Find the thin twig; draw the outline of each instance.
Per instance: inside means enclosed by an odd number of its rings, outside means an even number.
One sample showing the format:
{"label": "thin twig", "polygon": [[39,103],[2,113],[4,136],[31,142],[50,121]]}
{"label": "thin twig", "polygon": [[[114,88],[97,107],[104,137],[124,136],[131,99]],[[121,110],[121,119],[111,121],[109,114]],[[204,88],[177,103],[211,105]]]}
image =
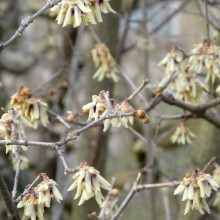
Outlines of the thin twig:
{"label": "thin twig", "polygon": [[81,128],[71,132],[66,136],[63,140],[55,142],[41,142],[37,141],[21,140],[0,140],[0,146],[11,145],[15,145],[15,144],[19,145],[30,146],[41,146],[50,147],[54,149],[54,145],[61,146],[75,139],[82,133],[92,127],[93,127],[107,119],[117,118],[121,117],[125,117],[134,116],[134,113],[132,112],[130,113],[122,113],[118,114],[114,113],[110,114],[106,114],[105,116],[98,119],[88,124]]}
{"label": "thin twig", "polygon": [[[123,77],[134,91],[136,91],[138,89],[131,79],[129,78],[127,73],[126,72],[122,67],[121,69],[121,66],[117,64],[116,66],[120,72]],[[146,99],[142,94],[138,93],[138,95],[140,99],[143,103],[144,105],[148,105],[148,103]]]}
{"label": "thin twig", "polygon": [[49,109],[47,109],[47,112],[52,115],[56,117],[56,119],[60,122],[68,129],[72,128],[71,127],[62,116]]}
{"label": "thin twig", "polygon": [[92,25],[89,27],[90,32],[91,30],[92,35],[94,38],[96,42],[97,43],[101,43],[101,40],[95,31]]}
{"label": "thin twig", "polygon": [[204,167],[202,171],[206,171],[212,162],[213,163],[216,159],[216,157],[212,157]]}
{"label": "thin twig", "polygon": [[161,183],[151,184],[137,185],[137,184],[135,181],[131,190],[117,211],[113,216],[111,220],[115,220],[118,219],[123,211],[129,203],[133,197],[136,193],[142,191],[142,190],[151,189],[155,189],[165,187],[169,187],[169,188],[178,186],[181,183],[177,181],[172,181],[174,182]]}
{"label": "thin twig", "polygon": [[41,178],[39,174],[34,181],[29,185],[27,187],[21,195],[20,193],[20,196],[16,199],[16,203],[18,203],[28,192],[29,194],[29,192],[31,189],[40,179]]}
{"label": "thin twig", "polygon": [[209,20],[208,5],[208,0],[205,0],[205,10],[206,22],[207,36],[208,42],[210,39],[210,35]]}
{"label": "thin twig", "polygon": [[[19,145],[15,145],[14,148],[14,155],[16,159],[17,163],[16,166],[16,170],[14,179],[14,183],[12,193],[12,199],[15,200],[17,192],[18,183],[20,174],[20,168],[22,160],[21,161],[19,150],[20,152],[20,147]],[[17,141],[19,139],[15,122],[15,111],[14,109],[10,109],[8,112],[8,113],[10,117],[11,123],[12,137],[14,141]]]}
{"label": "thin twig", "polygon": [[22,34],[29,25],[39,16],[44,13],[44,12],[58,3],[62,1],[60,0],[51,0],[44,6],[40,9],[34,14],[21,22],[20,26],[17,30],[12,37],[5,42],[0,45],[0,52],[5,48],[7,47],[14,41],[18,38],[22,36]]}
{"label": "thin twig", "polygon": [[144,142],[147,143],[148,143],[147,139],[133,128],[132,127],[128,127],[128,130],[134,135]]}
{"label": "thin twig", "polygon": [[138,89],[134,91],[127,99],[128,101],[132,100],[135,96],[139,94],[144,87],[150,82],[148,81],[150,80],[147,79],[143,80],[143,81],[139,88],[136,88]]}

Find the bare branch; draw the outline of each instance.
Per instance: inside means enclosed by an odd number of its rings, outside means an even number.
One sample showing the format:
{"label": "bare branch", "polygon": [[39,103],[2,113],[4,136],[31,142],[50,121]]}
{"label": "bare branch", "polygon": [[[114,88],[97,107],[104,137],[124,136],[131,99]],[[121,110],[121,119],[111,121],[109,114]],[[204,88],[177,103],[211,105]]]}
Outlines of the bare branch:
{"label": "bare branch", "polygon": [[132,100],[135,96],[139,94],[144,87],[150,82],[148,81],[150,80],[147,79],[143,80],[143,81],[139,88],[136,88],[138,89],[134,91],[127,99],[128,101]]}
{"label": "bare branch", "polygon": [[[20,152],[20,147],[19,145],[15,145],[14,148],[14,155],[16,159],[17,162],[16,167],[16,171],[14,179],[14,184],[12,192],[12,199],[15,200],[17,192],[18,182],[20,174],[20,170],[21,162],[22,162],[21,160],[19,150]],[[19,139],[15,122],[15,111],[16,110],[12,109],[8,111],[8,113],[10,117],[12,130],[12,134],[13,140],[17,141]]]}
{"label": "bare branch", "polygon": [[0,52],[5,48],[7,47],[18,38],[22,36],[22,34],[29,25],[39,16],[44,13],[44,12],[58,3],[62,1],[60,0],[51,0],[43,7],[34,14],[21,22],[20,26],[17,30],[12,37],[5,42],[0,45]]}
{"label": "bare branch", "polygon": [[169,188],[178,186],[181,183],[176,181],[164,183],[150,184],[138,185],[136,181],[135,181],[131,190],[117,211],[113,216],[111,220],[114,220],[118,219],[121,214],[133,197],[136,193],[146,189],[155,189],[164,187],[168,187]]}
{"label": "bare branch", "polygon": [[220,128],[220,117],[218,113],[213,109],[207,109],[207,107],[210,108],[218,104],[220,100],[213,102],[211,100],[212,104],[213,105],[209,105],[209,103],[207,103],[202,105],[196,106],[186,103],[183,101],[175,98],[173,94],[169,92],[164,92],[161,96],[163,102],[164,102],[168,104],[176,106],[189,111],[192,113],[193,113],[199,117],[204,119],[219,128]]}
{"label": "bare branch", "polygon": [[216,157],[212,157],[205,166],[204,165],[203,171],[206,171],[212,162],[213,163],[216,159]]}

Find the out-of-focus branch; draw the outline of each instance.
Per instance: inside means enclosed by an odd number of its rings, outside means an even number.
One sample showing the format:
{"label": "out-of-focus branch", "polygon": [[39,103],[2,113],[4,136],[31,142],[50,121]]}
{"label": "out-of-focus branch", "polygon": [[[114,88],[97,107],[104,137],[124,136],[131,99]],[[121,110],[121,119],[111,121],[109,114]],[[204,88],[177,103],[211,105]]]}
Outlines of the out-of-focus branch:
{"label": "out-of-focus branch", "polygon": [[117,211],[113,216],[111,220],[115,220],[119,218],[119,217],[131,200],[136,193],[142,191],[142,190],[155,189],[159,188],[166,187],[170,188],[178,186],[181,183],[177,181],[176,181],[164,183],[149,184],[139,185],[138,186],[137,181],[135,181],[131,190]]}
{"label": "out-of-focus branch", "polygon": [[44,12],[58,3],[62,1],[60,0],[51,0],[44,6],[40,9],[34,14],[21,22],[20,26],[17,30],[12,37],[5,42],[1,44],[0,45],[0,52],[5,48],[7,47],[18,38],[22,36],[22,34],[29,25],[39,16],[44,13]]}
{"label": "out-of-focus branch", "polygon": [[151,35],[155,34],[157,32],[167,23],[176,15],[189,3],[190,3],[191,0],[185,0],[184,2],[183,0],[179,7],[168,16],[149,33]]}
{"label": "out-of-focus branch", "polygon": [[20,220],[20,217],[17,209],[12,199],[11,198],[8,188],[5,182],[1,172],[0,173],[0,195],[6,207],[8,218],[8,219],[13,220]]}
{"label": "out-of-focus branch", "polygon": [[[12,192],[12,199],[15,200],[17,192],[18,182],[20,174],[20,170],[21,162],[22,162],[21,160],[19,150],[20,152],[20,147],[19,145],[15,145],[14,148],[14,155],[16,159],[17,164],[16,165],[16,170],[14,180],[14,184]],[[12,136],[15,141],[19,139],[18,136],[18,135],[15,122],[15,111],[16,110],[12,109],[8,111],[8,112],[10,116],[12,131]]]}
{"label": "out-of-focus branch", "polygon": [[218,30],[220,27],[220,26],[214,15],[211,13],[211,10],[209,10],[209,15],[210,16],[206,17],[206,12],[204,11],[206,11],[204,7],[203,6],[204,3],[202,2],[203,1],[197,0],[197,4],[201,14],[204,18],[205,16],[207,20],[207,23],[211,25],[214,29]]}
{"label": "out-of-focus branch", "polygon": [[147,79],[145,80],[143,80],[142,85],[141,83],[140,87],[136,88],[138,89],[134,91],[127,99],[129,101],[132,99],[141,92],[141,91],[149,82],[149,80]]}
{"label": "out-of-focus branch", "polygon": [[147,139],[141,134],[134,129],[135,128],[129,127],[128,128],[128,129],[133,135],[137,137],[141,140],[146,143],[148,143]]}

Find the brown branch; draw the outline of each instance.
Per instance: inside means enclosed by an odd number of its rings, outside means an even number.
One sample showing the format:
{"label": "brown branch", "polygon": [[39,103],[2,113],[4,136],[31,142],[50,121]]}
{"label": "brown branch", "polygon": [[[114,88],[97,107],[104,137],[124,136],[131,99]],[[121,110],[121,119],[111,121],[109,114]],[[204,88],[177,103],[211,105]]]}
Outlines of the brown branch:
{"label": "brown branch", "polygon": [[12,37],[5,42],[1,44],[0,45],[0,54],[2,50],[7,47],[18,38],[22,36],[22,34],[29,25],[39,16],[44,13],[44,12],[58,3],[62,1],[60,0],[50,0],[45,6],[40,9],[34,14],[21,22],[20,26],[17,30]]}
{"label": "brown branch", "polygon": [[134,135],[144,142],[147,143],[148,143],[148,141],[143,135],[138,132],[133,128],[132,127],[128,127],[128,130]]}
{"label": "brown branch", "polygon": [[[17,162],[16,166],[16,170],[14,179],[14,183],[12,193],[12,199],[15,200],[17,192],[18,183],[20,175],[20,168],[22,161],[20,157],[20,152],[19,154],[20,148],[20,146],[19,145],[15,145],[14,148],[14,155]],[[17,128],[15,122],[15,115],[16,113],[14,109],[10,109],[8,112],[9,116],[10,116],[12,132],[12,136],[14,141],[20,140],[19,139],[17,131]]]}
{"label": "brown branch", "polygon": [[202,171],[206,171],[212,162],[213,163],[216,159],[216,157],[212,157],[204,167]]}
{"label": "brown branch", "polygon": [[[215,17],[211,12],[210,10],[209,12],[208,21],[209,25],[211,25],[214,29],[219,30],[220,26],[219,23]],[[203,4],[201,0],[197,0],[197,4],[201,14],[203,17],[206,17],[206,13],[204,9]]]}
{"label": "brown branch", "polygon": [[150,80],[146,79],[144,81],[143,79],[142,85],[141,83],[140,87],[137,88],[127,99],[128,101],[132,100],[135,96],[139,94],[144,87],[150,82],[148,81]]}
{"label": "brown branch", "polygon": [[175,187],[179,185],[181,183],[177,181],[173,181],[173,182],[162,183],[150,184],[138,185],[136,181],[135,183],[134,181],[133,186],[129,193],[117,211],[113,216],[111,220],[115,220],[119,218],[121,214],[128,204],[133,197],[136,193],[142,191],[142,190],[155,189],[165,187]]}
{"label": "brown branch", "polygon": [[208,4],[208,0],[205,0],[205,11],[206,25],[207,36],[208,42],[210,39],[210,34],[209,21],[209,17]]}
{"label": "brown branch", "polygon": [[16,199],[16,203],[18,203],[28,192],[29,194],[29,192],[31,189],[40,179],[41,178],[39,174],[34,181],[29,185],[28,185],[22,194],[20,194],[20,196]]}
{"label": "brown branch", "polygon": [[0,196],[1,196],[4,203],[6,207],[8,218],[8,219],[15,220],[20,220],[20,217],[17,209],[14,203],[11,198],[8,188],[4,180],[2,173],[0,171]]}
{"label": "brown branch", "polygon": [[191,104],[186,103],[183,101],[175,98],[173,94],[169,92],[164,92],[161,96],[162,101],[170,105],[173,105],[189,111],[190,112],[198,116],[199,117],[204,119],[212,124],[217,127],[220,128],[220,117],[218,113],[213,109],[208,109],[219,104],[220,100],[219,98],[214,101],[201,105],[197,106],[195,106]]}

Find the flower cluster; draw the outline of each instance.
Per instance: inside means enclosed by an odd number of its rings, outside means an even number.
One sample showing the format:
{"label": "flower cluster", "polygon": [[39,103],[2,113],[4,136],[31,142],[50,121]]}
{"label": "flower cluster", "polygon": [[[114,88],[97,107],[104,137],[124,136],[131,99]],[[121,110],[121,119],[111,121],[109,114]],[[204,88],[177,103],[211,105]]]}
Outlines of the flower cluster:
{"label": "flower cluster", "polygon": [[210,174],[207,174],[197,168],[192,173],[185,176],[183,180],[180,184],[176,189],[174,193],[174,195],[181,193],[183,193],[182,201],[187,201],[185,209],[184,214],[187,214],[192,208],[192,210],[196,209],[202,214],[204,214],[204,210],[210,213],[208,205],[205,199],[211,195],[212,190],[217,191],[218,187],[219,189],[219,184],[215,182]]}
{"label": "flower cluster", "polygon": [[209,40],[205,40],[199,44],[192,50],[192,54],[189,59],[190,66],[190,70],[192,70],[196,72],[197,73],[201,73],[203,69],[207,70],[206,82],[210,82],[209,81],[213,84],[214,83],[216,79],[220,79],[220,53],[220,47],[213,43],[213,42]]}
{"label": "flower cluster", "polygon": [[110,52],[108,47],[103,43],[97,43],[94,49],[92,49],[91,53],[93,61],[96,67],[99,67],[95,74],[94,74],[93,78],[99,80],[97,81],[101,81],[105,78],[111,78],[114,82],[118,82],[119,80],[119,75],[118,77],[119,72],[116,66],[116,63]]}
{"label": "flower cluster", "polygon": [[195,138],[195,134],[189,129],[186,127],[184,122],[181,122],[171,137],[171,139],[172,143],[176,143],[185,145],[186,144],[191,144],[191,139],[194,138]]}
{"label": "flower cluster", "polygon": [[68,191],[74,190],[76,188],[78,189],[74,198],[75,199],[79,198],[81,196],[80,200],[78,204],[79,205],[81,205],[86,201],[93,197],[95,197],[96,200],[99,205],[101,205],[104,198],[101,192],[101,188],[108,190],[112,189],[111,188],[111,184],[107,181],[100,175],[99,171],[94,168],[95,167],[90,167],[86,162],[82,162],[79,169],[73,176],[73,180],[74,180],[73,184],[69,187]]}
{"label": "flower cluster", "polygon": [[45,206],[46,207],[50,207],[51,199],[52,198],[54,197],[57,201],[58,202],[60,203],[61,200],[63,200],[62,196],[57,188],[57,184],[53,179],[49,179],[49,177],[45,174],[41,174],[42,177],[43,175],[43,180],[36,188],[37,193],[38,191],[38,204],[41,204]]}
{"label": "flower cluster", "polygon": [[[134,118],[132,114],[131,116],[115,118],[107,119],[103,122],[104,126],[103,132],[107,131],[111,124],[114,127],[120,127],[121,125],[126,128],[130,125],[132,126],[134,122]],[[113,102],[112,103],[112,107],[113,113],[117,114],[118,113],[129,113],[134,112],[134,110],[129,104],[127,100],[126,100],[121,103],[122,104],[117,104]]]}
{"label": "flower cluster", "polygon": [[[111,124],[114,127],[118,127],[123,126],[127,128],[129,124],[133,126],[133,119],[134,121],[133,114],[134,110],[129,104],[127,100],[124,101],[120,104],[117,103],[112,99],[109,100],[109,104],[107,102],[104,96],[105,91],[101,91],[99,95],[100,96],[95,95],[91,96],[93,101],[87,104],[82,107],[82,111],[86,114],[89,114],[88,121],[92,119],[93,119],[97,120],[99,117],[103,117],[109,113],[110,113],[116,116],[117,117],[113,117],[105,119],[103,123],[104,123],[104,131],[107,131]],[[120,116],[124,114],[129,114],[125,116]],[[108,108],[108,104],[111,105]]]}
{"label": "flower cluster", "polygon": [[[17,112],[15,110],[15,113],[12,118],[10,114],[8,113],[4,113],[1,118],[0,121],[0,137],[4,138],[6,140],[14,140],[13,127],[14,127],[14,132],[19,136],[17,137],[20,141],[21,140],[25,138],[25,134],[22,126],[20,118]],[[6,153],[9,153],[7,152],[12,151],[12,153],[14,153],[15,147],[14,145],[6,145]],[[22,145],[21,144],[21,148],[24,150],[27,150],[27,147]]]}
{"label": "flower cluster", "polygon": [[175,93],[177,98],[184,100],[186,102],[194,104],[199,104],[203,102],[204,100],[204,92],[203,87],[201,83],[197,77],[190,72],[189,73],[189,69],[187,68],[178,75],[175,81],[175,87],[176,93]]}
{"label": "flower cluster", "polygon": [[17,208],[24,208],[24,210],[23,219],[27,219],[30,218],[32,220],[36,220],[38,218],[40,220],[44,220],[44,215],[43,217],[44,212],[44,208],[42,204],[40,205],[38,204],[38,200],[34,192],[29,192],[31,193],[26,194],[19,203],[18,202]]}
{"label": "flower cluster", "polygon": [[28,126],[30,127],[37,128],[39,123],[40,120],[42,124],[42,125],[46,127],[49,122],[48,120],[47,109],[47,104],[39,99],[39,98],[34,97],[31,93],[30,89],[27,87],[22,87],[11,97],[10,106],[16,110],[20,116],[23,123]]}
{"label": "flower cluster", "polygon": [[51,199],[53,196],[59,203],[62,199],[63,200],[62,196],[59,191],[58,191],[56,182],[48,177],[45,173],[41,173],[40,175],[43,179],[43,181],[36,187],[30,189],[28,193],[24,196],[20,202],[18,203],[17,208],[24,208],[23,220],[24,219],[29,218],[33,219],[33,220],[37,218],[40,220],[44,220],[44,215],[43,217],[45,207],[50,207]]}
{"label": "flower cluster", "polygon": [[109,0],[101,0],[103,1],[97,0],[62,0],[61,2],[54,6],[51,10],[51,11],[56,13],[58,15],[57,16],[56,20],[58,24],[63,25],[63,27],[67,25],[73,25],[74,28],[80,26],[81,24],[82,23],[87,26],[90,24],[96,24],[96,21],[101,22],[102,22],[102,18],[101,13],[106,13],[110,12],[115,13],[115,12],[111,7],[109,3]]}
{"label": "flower cluster", "polygon": [[159,66],[164,66],[166,69],[166,74],[170,75],[171,74],[176,71],[180,71],[182,68],[184,59],[184,55],[182,51],[178,50],[177,48],[173,48],[166,56],[158,65]]}

